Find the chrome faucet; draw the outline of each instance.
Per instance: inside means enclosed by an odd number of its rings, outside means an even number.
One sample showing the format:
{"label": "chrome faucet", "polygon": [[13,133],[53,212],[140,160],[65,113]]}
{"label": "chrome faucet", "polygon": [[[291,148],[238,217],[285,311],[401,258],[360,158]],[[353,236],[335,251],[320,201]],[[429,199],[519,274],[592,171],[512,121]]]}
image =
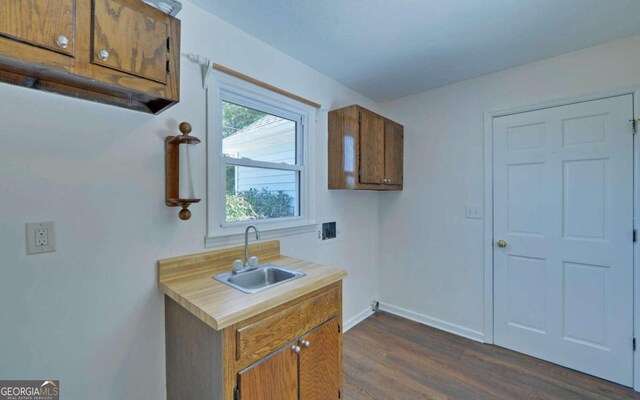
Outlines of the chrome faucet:
{"label": "chrome faucet", "polygon": [[249,225],[245,231],[244,261],[244,262],[238,259],[233,262],[233,268],[232,272],[234,275],[240,273],[252,270],[258,268],[258,261],[257,257],[249,257],[249,251],[248,240],[249,232],[252,228],[255,232],[256,236],[256,240],[260,240],[260,235],[258,229],[253,225]]}
{"label": "chrome faucet", "polygon": [[256,240],[260,240],[260,235],[258,230],[255,225],[250,225],[246,228],[245,233],[245,245],[244,252],[245,250],[244,261],[244,266],[246,269],[249,265],[249,253],[248,240],[248,236],[250,229],[254,229],[256,236]]}

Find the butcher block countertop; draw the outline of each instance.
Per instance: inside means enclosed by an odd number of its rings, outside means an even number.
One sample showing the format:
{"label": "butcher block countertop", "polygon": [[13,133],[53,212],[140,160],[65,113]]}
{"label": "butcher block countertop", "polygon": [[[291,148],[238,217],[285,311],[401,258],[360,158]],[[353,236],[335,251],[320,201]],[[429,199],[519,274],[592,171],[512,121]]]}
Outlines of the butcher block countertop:
{"label": "butcher block countertop", "polygon": [[274,308],[287,302],[343,279],[347,274],[343,270],[281,255],[279,241],[270,241],[250,245],[250,255],[259,257],[261,264],[270,263],[306,273],[306,276],[281,284],[253,294],[247,294],[213,279],[214,275],[231,271],[234,259],[244,259],[244,250],[243,246],[158,261],[158,287],[168,296],[215,330],[220,330]]}

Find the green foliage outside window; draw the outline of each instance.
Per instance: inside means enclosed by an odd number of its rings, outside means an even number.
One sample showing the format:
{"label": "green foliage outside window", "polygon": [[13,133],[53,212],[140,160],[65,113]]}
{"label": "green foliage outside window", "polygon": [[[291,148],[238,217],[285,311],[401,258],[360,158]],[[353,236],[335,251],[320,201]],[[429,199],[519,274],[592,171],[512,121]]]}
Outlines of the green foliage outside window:
{"label": "green foliage outside window", "polygon": [[248,202],[242,196],[238,195],[232,195],[226,194],[226,221],[240,221],[253,220],[258,218],[258,214],[254,211],[252,205]]}
{"label": "green foliage outside window", "polygon": [[289,217],[293,216],[293,198],[282,191],[273,193],[264,188],[261,191],[253,188],[246,191],[242,191],[235,194],[227,194],[226,199],[226,217],[227,221],[244,221],[248,220],[285,217]]}

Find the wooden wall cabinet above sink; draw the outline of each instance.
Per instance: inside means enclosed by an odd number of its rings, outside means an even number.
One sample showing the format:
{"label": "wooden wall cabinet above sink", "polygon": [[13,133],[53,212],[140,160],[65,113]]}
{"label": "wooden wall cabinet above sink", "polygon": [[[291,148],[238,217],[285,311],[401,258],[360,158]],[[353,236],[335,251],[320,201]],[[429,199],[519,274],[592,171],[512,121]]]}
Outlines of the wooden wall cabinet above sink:
{"label": "wooden wall cabinet above sink", "polygon": [[353,105],[329,112],[329,136],[328,145],[329,175],[329,189],[380,190],[403,190],[403,126],[357,105]]}
{"label": "wooden wall cabinet above sink", "polygon": [[0,82],[4,82],[155,114],[164,110],[179,101],[180,21],[138,0],[0,0]]}

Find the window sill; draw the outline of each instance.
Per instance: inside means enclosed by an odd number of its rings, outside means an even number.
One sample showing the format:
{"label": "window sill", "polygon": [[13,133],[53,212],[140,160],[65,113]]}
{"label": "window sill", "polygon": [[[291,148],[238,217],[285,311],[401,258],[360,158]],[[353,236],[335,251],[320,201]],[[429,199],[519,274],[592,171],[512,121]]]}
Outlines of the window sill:
{"label": "window sill", "polygon": [[[260,229],[260,240],[268,240],[277,239],[283,237],[302,234],[314,232],[317,230],[317,223],[310,224],[305,224],[289,227],[269,229]],[[237,245],[244,244],[244,233],[236,233],[232,234],[224,234],[217,236],[209,236],[205,237],[205,248],[214,248],[227,247]]]}

